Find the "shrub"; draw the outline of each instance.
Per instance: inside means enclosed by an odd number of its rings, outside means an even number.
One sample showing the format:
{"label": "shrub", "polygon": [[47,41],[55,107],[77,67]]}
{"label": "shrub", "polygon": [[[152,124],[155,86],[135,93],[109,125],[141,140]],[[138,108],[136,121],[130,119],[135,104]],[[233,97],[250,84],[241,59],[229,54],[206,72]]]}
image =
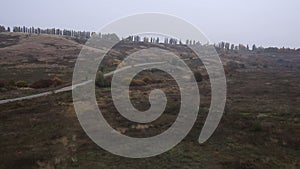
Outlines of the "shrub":
{"label": "shrub", "polygon": [[147,76],[142,79],[146,84],[147,82],[147,84],[152,82],[152,79],[148,76]]}
{"label": "shrub", "polygon": [[105,85],[105,81],[104,74],[100,71],[98,71],[96,75],[96,77],[95,82],[98,87],[103,87]]}
{"label": "shrub", "polygon": [[16,87],[20,88],[23,87],[28,87],[28,83],[25,81],[18,81],[15,83]]}
{"label": "shrub", "polygon": [[62,84],[63,82],[60,78],[56,77],[55,77],[52,79],[54,86],[58,86]]}
{"label": "shrub", "polygon": [[141,79],[132,79],[128,77],[125,77],[122,82],[124,86],[125,83],[130,83],[130,86],[142,86],[148,84],[146,82]]}
{"label": "shrub", "polygon": [[112,77],[113,76],[108,76],[104,77],[104,74],[100,71],[98,71],[96,75],[95,84],[97,87],[109,87],[111,85]]}
{"label": "shrub", "polygon": [[203,80],[203,76],[202,75],[199,71],[195,71],[194,73],[194,77],[196,81],[197,82],[201,82]]}
{"label": "shrub", "polygon": [[37,88],[35,89],[42,88],[47,88],[53,85],[54,82],[50,79],[42,79],[44,80],[39,80],[33,83],[30,87],[33,88]]}
{"label": "shrub", "polygon": [[15,81],[14,80],[10,80],[8,83],[8,86],[15,86]]}
{"label": "shrub", "polygon": [[150,82],[155,83],[161,83],[166,82],[164,80],[160,79],[152,79],[152,81]]}
{"label": "shrub", "polygon": [[132,80],[130,85],[133,86],[142,86],[147,84],[142,80],[136,79],[134,79]]}
{"label": "shrub", "polygon": [[228,67],[226,66],[224,66],[224,72],[225,74],[229,74],[229,72],[230,72]]}
{"label": "shrub", "polygon": [[104,66],[101,65],[99,69],[99,71],[104,72],[105,69]]}
{"label": "shrub", "polygon": [[106,76],[108,77],[104,77],[105,82],[105,86],[108,87],[111,85],[112,77],[113,76]]}
{"label": "shrub", "polygon": [[228,69],[234,71],[241,68],[245,68],[245,65],[234,61],[229,61],[228,63],[227,61],[226,67],[227,65]]}
{"label": "shrub", "polygon": [[253,124],[252,127],[252,131],[258,131],[256,132],[261,131],[262,131],[262,126],[260,120],[256,120]]}
{"label": "shrub", "polygon": [[0,88],[2,88],[6,86],[7,84],[7,82],[3,80],[0,80]]}
{"label": "shrub", "polygon": [[4,80],[0,80],[0,88],[9,89],[7,90],[16,89],[16,84],[14,80],[8,80],[10,81]]}

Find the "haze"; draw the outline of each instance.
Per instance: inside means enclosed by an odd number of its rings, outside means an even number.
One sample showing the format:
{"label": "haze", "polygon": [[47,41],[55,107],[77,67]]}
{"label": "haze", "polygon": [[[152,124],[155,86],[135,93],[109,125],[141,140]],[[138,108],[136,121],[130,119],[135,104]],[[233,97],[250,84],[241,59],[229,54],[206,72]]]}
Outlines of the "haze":
{"label": "haze", "polygon": [[245,44],[269,47],[271,46],[282,47],[300,48],[300,21],[300,1],[296,0],[275,1],[269,0],[260,1],[260,0],[243,1],[233,0],[200,0],[196,1],[192,0],[165,0],[161,1],[157,0],[128,0],[124,1],[100,0],[88,0],[84,1],[74,0],[42,0],[28,0],[26,1],[2,1],[0,8],[1,12],[0,21],[0,25],[9,26],[31,26],[45,28],[52,28],[52,27],[78,30],[97,31],[106,24],[112,21],[122,17],[138,13],[149,12],[156,12],[170,14],[184,19],[191,23],[200,29],[208,38],[213,43],[224,41],[237,44],[241,43]]}

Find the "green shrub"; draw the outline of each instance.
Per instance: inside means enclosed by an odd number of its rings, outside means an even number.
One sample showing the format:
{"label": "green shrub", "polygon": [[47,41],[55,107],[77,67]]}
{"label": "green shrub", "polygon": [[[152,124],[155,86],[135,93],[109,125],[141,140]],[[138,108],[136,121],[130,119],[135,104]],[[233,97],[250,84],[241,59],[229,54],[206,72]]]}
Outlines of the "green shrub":
{"label": "green shrub", "polygon": [[104,77],[104,74],[100,71],[98,71],[96,75],[95,84],[97,87],[110,87],[112,79],[112,76],[108,76]]}
{"label": "green shrub", "polygon": [[100,67],[99,71],[104,72],[105,70],[104,66],[100,66]]}
{"label": "green shrub", "polygon": [[105,82],[105,86],[108,87],[111,85],[112,77],[113,76],[108,76],[104,77]]}
{"label": "green shrub", "polygon": [[16,87],[20,88],[23,87],[28,87],[28,83],[25,81],[18,81],[15,83]]}
{"label": "green shrub", "polygon": [[253,124],[252,127],[252,131],[262,131],[262,127],[261,122],[260,120],[256,120]]}

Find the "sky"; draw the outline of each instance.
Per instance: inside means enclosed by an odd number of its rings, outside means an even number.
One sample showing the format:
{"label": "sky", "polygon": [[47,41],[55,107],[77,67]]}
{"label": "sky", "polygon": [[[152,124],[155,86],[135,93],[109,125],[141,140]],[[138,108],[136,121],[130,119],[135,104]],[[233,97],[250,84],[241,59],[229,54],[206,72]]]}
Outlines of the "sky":
{"label": "sky", "polygon": [[0,25],[9,26],[31,26],[45,28],[50,28],[55,27],[57,28],[92,31],[96,31],[105,25],[113,21],[123,17],[135,14],[149,12],[154,12],[168,14],[184,19],[195,26],[204,33],[211,43],[216,43],[222,41],[238,44],[238,43],[268,47],[281,47],[300,48],[300,0],[250,0],[246,1],[236,0],[117,0],[87,0],[83,1],[77,0],[48,0],[4,1],[2,0],[0,8],[1,13],[0,18]]}

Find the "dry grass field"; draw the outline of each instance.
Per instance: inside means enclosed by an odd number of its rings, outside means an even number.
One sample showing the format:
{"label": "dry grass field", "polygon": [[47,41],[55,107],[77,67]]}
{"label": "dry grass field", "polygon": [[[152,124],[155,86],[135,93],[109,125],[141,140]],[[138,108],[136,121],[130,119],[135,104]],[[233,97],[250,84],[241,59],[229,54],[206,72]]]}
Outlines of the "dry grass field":
{"label": "dry grass field", "polygon": [[[202,145],[197,142],[198,138],[210,105],[210,84],[208,79],[204,77],[198,84],[201,96],[201,106],[197,120],[193,128],[185,139],[171,150],[157,156],[143,159],[132,159],[116,156],[98,147],[85,133],[80,125],[73,107],[71,91],[28,100],[8,103],[0,105],[0,169],[67,169],[76,168],[81,169],[116,168],[199,168],[222,169],[296,169],[300,168],[300,68],[300,50],[292,52],[280,52],[266,51],[260,52],[250,51],[238,52],[228,51],[219,53],[226,70],[227,86],[227,100],[224,115],[216,131],[210,139]],[[46,35],[30,35],[19,33],[0,33],[0,81],[6,84],[0,87],[0,99],[13,98],[52,90],[66,86],[71,84],[73,68],[82,46],[73,39],[63,37]],[[180,100],[178,87],[171,77],[160,71],[146,71],[135,78],[140,79],[146,75],[154,82],[131,86],[131,101],[136,108],[142,110],[149,108],[148,95],[152,89],[159,88],[166,92],[168,103],[164,114],[152,123],[143,124],[133,123],[121,116],[113,105],[109,87],[96,88],[97,101],[102,112],[107,121],[118,131],[129,136],[140,137],[149,137],[162,132],[168,128],[177,117]],[[39,89],[24,87],[6,86],[12,82],[25,81],[30,84],[42,79],[52,79],[56,77],[61,78],[62,84]],[[113,52],[116,58],[121,59],[131,47],[120,44]],[[195,69],[200,69],[202,64],[196,60],[191,60],[185,62]],[[184,59],[191,54],[183,47],[176,48]],[[176,51],[173,46],[159,46],[163,48]],[[145,44],[141,43],[139,48],[144,48]],[[107,72],[112,68],[106,67]]]}

